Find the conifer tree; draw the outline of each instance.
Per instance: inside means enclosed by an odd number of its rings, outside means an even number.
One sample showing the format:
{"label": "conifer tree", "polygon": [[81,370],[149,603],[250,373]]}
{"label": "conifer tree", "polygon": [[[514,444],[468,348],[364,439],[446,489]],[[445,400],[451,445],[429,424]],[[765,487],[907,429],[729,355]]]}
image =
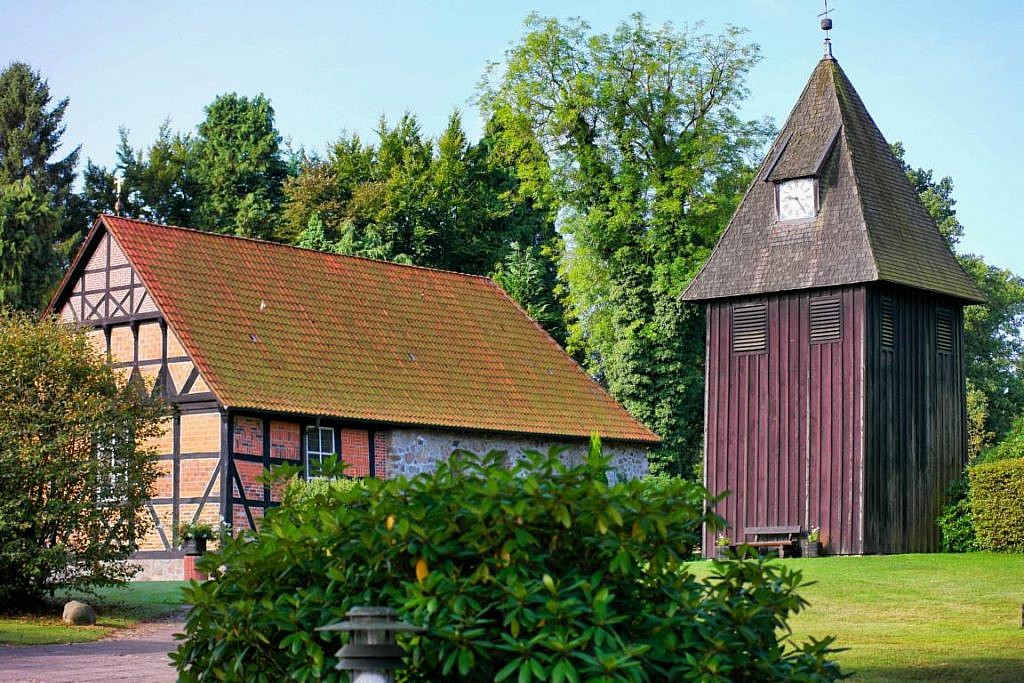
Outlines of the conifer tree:
{"label": "conifer tree", "polygon": [[218,232],[253,237],[270,237],[277,219],[282,198],[282,187],[287,171],[281,152],[281,137],[274,125],[274,111],[269,101],[261,94],[252,99],[232,93],[219,96],[206,110],[206,118],[198,127],[193,177],[198,200],[192,227]]}
{"label": "conifer tree", "polygon": [[73,236],[76,228],[65,229],[65,215],[73,198],[71,191],[79,150],[75,149],[63,157],[58,157],[65,128],[63,120],[68,104],[67,97],[53,104],[47,81],[25,63],[13,62],[0,73],[0,305],[23,309],[33,309],[41,306],[58,277],[61,252],[59,242]]}

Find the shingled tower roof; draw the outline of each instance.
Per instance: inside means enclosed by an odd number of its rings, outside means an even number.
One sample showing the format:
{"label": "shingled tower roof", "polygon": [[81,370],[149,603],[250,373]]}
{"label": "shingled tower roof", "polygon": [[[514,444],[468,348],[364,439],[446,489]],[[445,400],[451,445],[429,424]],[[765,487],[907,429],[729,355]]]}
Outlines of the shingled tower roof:
{"label": "shingled tower roof", "polygon": [[[818,64],[764,163],[706,264],[684,293],[682,299],[695,301],[880,281],[928,291],[972,303],[984,302],[983,295],[952,254],[854,88],[834,58],[826,57]],[[781,222],[777,221],[775,182],[806,177],[817,178],[819,209],[813,219]]]}

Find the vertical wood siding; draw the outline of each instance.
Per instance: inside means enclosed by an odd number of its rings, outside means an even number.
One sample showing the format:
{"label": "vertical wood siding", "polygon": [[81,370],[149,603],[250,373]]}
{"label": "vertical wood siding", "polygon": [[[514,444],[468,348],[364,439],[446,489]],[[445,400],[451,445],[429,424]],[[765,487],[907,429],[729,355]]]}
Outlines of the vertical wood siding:
{"label": "vertical wood siding", "polygon": [[[961,307],[956,302],[947,302],[930,295],[894,288],[871,288],[868,299],[868,330],[867,443],[868,455],[865,472],[867,494],[865,524],[866,552],[926,552],[939,550],[939,538],[935,520],[944,502],[949,483],[959,475],[966,461],[966,411]],[[952,353],[940,353],[936,346],[936,317],[940,307],[952,314]],[[892,297],[894,317],[892,350],[881,348],[881,313],[883,296]]]}
{"label": "vertical wood siding", "polygon": [[[712,302],[708,308],[706,483],[712,493],[731,492],[716,510],[729,524],[727,535],[735,541],[745,540],[744,529],[751,526],[799,525],[806,529],[820,525],[822,542],[828,553],[863,553],[862,506],[864,342],[865,287],[851,287],[776,295],[740,301]],[[768,303],[768,350],[763,353],[733,353],[730,346],[732,305],[757,301]],[[825,295],[841,298],[842,334],[835,342],[811,343],[809,336],[809,300]],[[705,548],[711,548],[715,539],[706,531]]]}

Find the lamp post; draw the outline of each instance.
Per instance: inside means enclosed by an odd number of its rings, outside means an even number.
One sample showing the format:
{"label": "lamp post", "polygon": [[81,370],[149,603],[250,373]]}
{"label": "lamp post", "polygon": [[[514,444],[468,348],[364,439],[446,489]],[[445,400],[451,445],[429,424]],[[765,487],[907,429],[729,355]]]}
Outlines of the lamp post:
{"label": "lamp post", "polygon": [[318,628],[317,631],[351,631],[351,641],[335,653],[339,660],[336,669],[350,672],[351,683],[393,683],[393,670],[401,668],[404,651],[394,643],[394,634],[398,632],[421,632],[425,629],[400,621],[395,610],[381,607],[355,607],[346,613],[346,620]]}

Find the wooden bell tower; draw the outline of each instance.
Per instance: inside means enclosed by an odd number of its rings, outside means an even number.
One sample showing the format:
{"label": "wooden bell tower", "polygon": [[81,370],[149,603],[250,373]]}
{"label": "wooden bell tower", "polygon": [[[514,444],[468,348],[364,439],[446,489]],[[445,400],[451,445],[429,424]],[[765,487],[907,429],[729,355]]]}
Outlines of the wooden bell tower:
{"label": "wooden bell tower", "polygon": [[[949,483],[959,474],[966,460],[966,421],[962,306],[984,301],[981,292],[955,259],[846,75],[828,50],[818,65],[708,262],[683,294],[683,300],[707,304],[705,483],[712,492],[731,492],[718,508],[735,543],[751,539],[748,528],[772,526],[820,527],[824,552],[838,554],[925,552],[938,549],[937,517]],[[714,539],[705,532],[704,548],[714,548]]]}

